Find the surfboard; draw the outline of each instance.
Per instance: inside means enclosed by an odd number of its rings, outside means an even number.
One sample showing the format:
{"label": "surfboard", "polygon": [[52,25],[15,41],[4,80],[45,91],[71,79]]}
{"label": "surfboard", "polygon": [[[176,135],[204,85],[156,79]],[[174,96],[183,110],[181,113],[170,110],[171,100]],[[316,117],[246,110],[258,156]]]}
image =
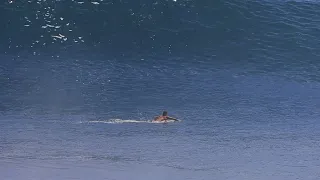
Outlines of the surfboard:
{"label": "surfboard", "polygon": [[154,121],[154,120],[150,122],[155,123],[168,123],[181,122],[181,120],[174,120],[160,121]]}

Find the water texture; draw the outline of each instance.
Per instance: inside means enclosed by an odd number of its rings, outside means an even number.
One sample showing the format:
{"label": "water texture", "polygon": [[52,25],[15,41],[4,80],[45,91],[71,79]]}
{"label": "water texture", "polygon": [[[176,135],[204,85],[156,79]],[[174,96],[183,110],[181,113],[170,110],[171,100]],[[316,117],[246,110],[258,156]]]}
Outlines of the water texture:
{"label": "water texture", "polygon": [[[225,179],[232,180],[290,180],[294,179],[315,180],[320,179],[320,123],[319,119],[320,95],[320,55],[318,50],[320,46],[320,5],[319,1],[237,0],[216,1],[166,0],[143,0],[139,1],[119,0],[80,1],[72,0],[31,0],[27,1],[7,0],[0,3],[0,99],[0,180],[50,180],[71,179],[142,180],[146,179],[199,180]],[[170,115],[179,118],[181,122],[151,123],[154,117],[161,114],[165,109]]]}

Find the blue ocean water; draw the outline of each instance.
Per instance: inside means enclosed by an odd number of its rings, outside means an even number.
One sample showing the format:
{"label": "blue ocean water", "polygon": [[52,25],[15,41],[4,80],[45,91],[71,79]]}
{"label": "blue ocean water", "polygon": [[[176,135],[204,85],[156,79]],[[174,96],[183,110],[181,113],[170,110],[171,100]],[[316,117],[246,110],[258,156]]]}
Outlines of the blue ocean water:
{"label": "blue ocean water", "polygon": [[[0,179],[11,180],[101,179],[120,180],[168,179],[177,180],[195,179],[262,180],[290,180],[294,179],[315,180],[320,179],[320,120],[320,86],[319,37],[320,5],[317,1],[237,0],[218,1],[164,0],[138,1],[118,0],[80,1],[48,0],[12,1],[1,2],[0,69]],[[163,110],[183,121],[165,124],[149,122],[155,116],[161,114]]]}

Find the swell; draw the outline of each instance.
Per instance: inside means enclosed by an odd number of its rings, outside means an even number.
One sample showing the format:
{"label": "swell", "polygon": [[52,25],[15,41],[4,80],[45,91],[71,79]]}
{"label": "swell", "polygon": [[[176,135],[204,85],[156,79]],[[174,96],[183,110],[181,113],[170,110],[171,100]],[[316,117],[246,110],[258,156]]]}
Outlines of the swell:
{"label": "swell", "polygon": [[[320,81],[319,69],[319,39],[320,3],[308,1],[241,1],[237,0],[196,2],[196,1],[153,1],[136,2],[130,1],[99,1],[99,5],[85,1],[82,5],[75,1],[17,1],[11,3],[5,2],[0,9],[4,14],[0,19],[5,24],[0,37],[1,55],[0,69],[1,81],[1,112],[9,109],[31,107],[41,112],[45,109],[63,111],[71,107],[79,111],[86,109],[104,112],[106,107],[111,107],[115,112],[119,109],[133,109],[139,105],[163,107],[160,100],[169,97],[173,100],[171,106],[181,107],[187,102],[197,104],[213,103],[224,96],[226,92],[231,94],[230,102],[237,98],[234,87],[237,82],[241,82],[242,76],[271,75],[274,81],[281,81],[277,77],[307,83]],[[221,104],[229,105],[226,100],[221,100]],[[248,86],[248,82],[242,86]]]}
{"label": "swell", "polygon": [[319,3],[304,1],[297,2],[291,1],[286,2],[272,1],[240,1],[236,0],[220,1],[208,1],[200,2],[187,0],[181,1],[149,1],[143,0],[138,3],[134,1],[102,1],[96,2],[82,1],[39,1],[14,1],[10,3],[6,2],[0,7],[4,14],[0,21],[5,23],[5,27],[2,31],[1,40],[2,50],[6,52],[14,52],[26,50],[30,52],[36,51],[38,53],[49,48],[57,49],[74,47],[79,48],[82,44],[88,49],[100,50],[109,53],[139,52],[144,53],[160,53],[213,52],[225,55],[227,50],[238,53],[244,58],[257,51],[266,49],[269,51],[260,54],[273,53],[278,50],[286,52],[298,50],[299,54],[303,53],[314,56],[320,55],[314,51],[319,43],[317,38],[320,18]]}

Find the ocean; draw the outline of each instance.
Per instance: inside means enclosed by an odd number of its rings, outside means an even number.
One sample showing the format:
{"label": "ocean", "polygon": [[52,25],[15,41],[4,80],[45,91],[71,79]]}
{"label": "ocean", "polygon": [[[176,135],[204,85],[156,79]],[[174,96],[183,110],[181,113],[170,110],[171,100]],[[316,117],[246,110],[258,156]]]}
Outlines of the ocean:
{"label": "ocean", "polygon": [[[0,180],[59,180],[63,179],[96,180],[208,180],[216,179],[235,180],[320,180],[320,109],[320,38],[320,2],[308,0],[218,0],[214,1],[170,0],[143,0],[139,1],[121,0],[30,0],[26,1],[6,0],[0,3],[1,20],[0,37]],[[150,122],[154,117],[160,115],[164,111],[168,111],[169,116],[179,118],[181,122],[159,123]]]}

